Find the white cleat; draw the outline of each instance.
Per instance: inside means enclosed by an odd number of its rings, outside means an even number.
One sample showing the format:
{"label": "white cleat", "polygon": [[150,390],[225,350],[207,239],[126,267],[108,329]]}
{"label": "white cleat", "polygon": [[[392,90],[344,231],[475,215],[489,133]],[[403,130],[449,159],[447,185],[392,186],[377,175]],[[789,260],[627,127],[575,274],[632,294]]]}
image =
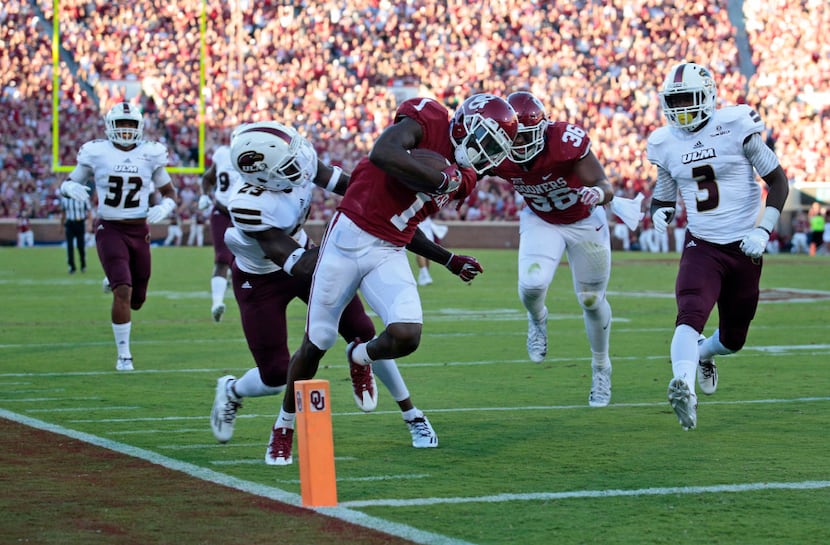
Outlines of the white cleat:
{"label": "white cleat", "polygon": [[[707,395],[711,395],[716,392],[718,381],[718,376],[717,367],[713,358],[706,360],[699,360],[697,368],[697,379],[701,392]],[[698,345],[702,344],[706,337],[701,334],[698,341]]]}
{"label": "white cleat", "polygon": [[221,443],[226,443],[232,438],[236,416],[238,409],[242,407],[241,399],[235,395],[230,387],[230,383],[236,379],[231,375],[226,375],[217,380],[216,392],[210,418],[212,431],[216,439]]}
{"label": "white cleat", "polygon": [[589,396],[589,406],[594,407],[605,407],[610,403],[611,395],[611,381],[612,367],[610,363],[605,367],[600,367],[592,366],[592,381],[591,390]]}
{"label": "white cleat", "polygon": [[684,380],[679,378],[674,378],[669,384],[667,393],[668,399],[678,419],[680,424],[684,430],[692,430],[696,428],[697,418],[696,412],[697,406],[697,397],[690,389]]}
{"label": "white cleat", "polygon": [[226,309],[225,304],[221,303],[220,304],[213,306],[211,310],[212,315],[215,322],[220,322],[224,313]]}
{"label": "white cleat", "polygon": [[118,356],[116,364],[116,371],[132,371],[134,370],[132,357],[124,357]]}
{"label": "white cleat", "polygon": [[433,283],[430,273],[425,269],[421,269],[419,273],[418,280],[418,286],[425,286],[429,285]]}
{"label": "white cleat", "polygon": [[290,465],[293,463],[292,452],[292,446],[294,430],[289,428],[273,428],[272,431],[265,457],[266,464],[271,465]]}
{"label": "white cleat", "polygon": [[110,293],[112,292],[112,288],[109,281],[107,277],[104,277],[102,283],[102,289],[103,293]]}
{"label": "white cleat", "polygon": [[548,313],[546,309],[544,316],[540,321],[534,320],[528,312],[527,352],[532,362],[539,363],[544,360],[547,353],[547,321]]}
{"label": "white cleat", "polygon": [[434,448],[438,446],[438,438],[428,419],[425,415],[421,414],[421,416],[405,421],[412,437],[412,446],[416,448]]}

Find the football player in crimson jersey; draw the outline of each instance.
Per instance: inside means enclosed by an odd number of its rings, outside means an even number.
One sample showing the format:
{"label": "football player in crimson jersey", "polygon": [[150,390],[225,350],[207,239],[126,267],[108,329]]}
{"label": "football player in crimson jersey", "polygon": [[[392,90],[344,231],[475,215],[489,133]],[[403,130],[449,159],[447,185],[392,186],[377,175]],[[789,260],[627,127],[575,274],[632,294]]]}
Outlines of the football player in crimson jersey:
{"label": "football player in crimson jersey", "polygon": [[[227,207],[229,197],[241,179],[238,171],[233,167],[230,157],[230,146],[221,144],[213,153],[211,165],[202,177],[201,186],[202,194],[197,202],[199,210],[205,210],[213,205],[213,209],[210,216],[210,223],[214,252],[214,265],[211,280],[212,305],[211,311],[214,321],[219,322],[225,310],[224,298],[228,282],[228,275],[233,258],[233,254],[227,247],[224,241],[224,233],[231,224],[231,220]],[[209,196],[212,190],[214,199]]]}
{"label": "football player in crimson jersey", "polygon": [[[228,208],[233,224],[224,234],[225,241],[235,257],[232,266],[233,284],[247,343],[257,365],[239,378],[226,376],[218,379],[210,425],[217,440],[224,443],[231,439],[237,412],[243,398],[276,395],[285,389],[289,364],[286,313],[287,305],[296,298],[307,302],[319,248],[314,246],[303,228],[311,205],[313,184],[342,195],[349,182],[349,176],[338,167],[329,167],[320,162],[311,144],[293,129],[275,122],[260,122],[242,126],[233,133],[229,154],[231,163],[241,174],[241,180],[228,198]],[[413,447],[427,448],[437,446],[437,437],[428,419],[413,403],[393,358],[374,361],[374,370],[397,402],[410,432]],[[335,329],[349,343],[356,338],[373,339],[375,328],[356,293],[351,295],[343,310]],[[264,460],[271,465],[292,464],[293,415],[281,411],[273,428]],[[356,404],[365,411],[372,411],[378,402],[372,367],[349,363]]]}
{"label": "football player in crimson jersey", "polygon": [[[714,78],[708,69],[698,64],[683,62],[672,67],[659,94],[662,108],[668,124],[654,131],[648,138],[647,157],[658,168],[651,209],[655,229],[664,231],[674,215],[678,191],[686,210],[688,225],[675,288],[678,309],[671,349],[673,377],[668,386],[668,399],[683,429],[695,429],[697,422],[697,396],[695,392],[695,375],[703,394],[713,394],[717,386],[717,371],[713,356],[735,353],[743,347],[758,304],[762,257],[771,233],[776,226],[789,189],[787,178],[775,154],[763,141],[764,124],[759,115],[745,104],[716,109],[717,96]],[[716,303],[719,311],[719,326],[708,339],[701,334]],[[756,171],[769,187],[760,224],[755,225],[762,206],[761,187],[756,180]]]}
{"label": "football player in crimson jersey", "polygon": [[[455,255],[431,241],[417,227],[420,222],[451,202],[465,199],[474,188],[478,175],[502,162],[508,154],[518,127],[515,111],[502,99],[488,94],[477,94],[465,100],[451,120],[446,108],[432,98],[413,98],[400,103],[393,122],[377,139],[368,157],[362,159],[352,173],[348,188],[326,231],[313,279],[304,340],[292,360],[282,412],[293,414],[295,410],[293,381],[313,378],[323,354],[335,343],[338,323],[346,305],[360,289],[367,302],[387,326],[376,339],[355,339],[348,349],[349,360],[365,367],[380,360],[405,356],[415,351],[420,342],[423,318],[417,286],[405,251],[407,247],[425,257],[442,264],[465,281],[470,281],[483,270],[473,257]],[[408,150],[422,148],[438,152],[452,163],[442,172],[412,158]]]}
{"label": "football player in crimson jersey", "polygon": [[576,124],[549,121],[542,103],[529,92],[515,92],[508,96],[508,101],[517,113],[520,126],[509,160],[494,169],[493,174],[507,180],[523,196],[526,206],[520,214],[520,239],[518,263],[518,289],[520,298],[528,313],[527,351],[531,360],[538,363],[544,360],[547,352],[547,317],[546,296],[563,255],[567,251],[575,294],[582,309],[587,334],[592,354],[592,381],[589,399],[590,406],[603,407],[611,401],[611,364],[609,357],[611,309],[605,295],[610,275],[611,256],[610,237],[605,211],[601,206],[613,199],[613,190],[600,163],[591,150],[591,142],[585,130]]}
{"label": "football player in crimson jersey", "polygon": [[[165,167],[168,162],[168,150],[160,143],[143,140],[144,118],[138,108],[126,102],[117,104],[108,112],[105,118],[107,140],[99,139],[85,143],[78,152],[77,165],[61,187],[61,194],[74,199],[84,201],[88,199],[87,180],[94,179],[98,200],[95,236],[98,255],[105,273],[104,288],[114,294],[111,312],[112,326],[118,354],[116,369],[120,371],[133,371],[133,361],[130,346],[131,324],[131,311],[140,309],[145,301],[151,272],[150,234],[148,223],[160,223],[174,210],[176,193]],[[160,204],[150,206],[150,197],[157,189],[163,197]]]}

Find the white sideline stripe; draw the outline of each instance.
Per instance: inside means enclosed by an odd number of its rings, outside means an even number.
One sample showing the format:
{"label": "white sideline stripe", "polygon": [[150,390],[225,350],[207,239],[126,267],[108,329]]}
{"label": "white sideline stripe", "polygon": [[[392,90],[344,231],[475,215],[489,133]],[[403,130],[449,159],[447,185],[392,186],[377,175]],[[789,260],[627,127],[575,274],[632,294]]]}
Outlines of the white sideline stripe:
{"label": "white sideline stripe", "polygon": [[148,430],[144,429],[138,430],[110,431],[105,431],[105,435],[129,435],[152,434],[175,433],[173,434],[192,433],[206,433],[206,428],[202,427],[200,428],[166,429],[160,429]]}
{"label": "white sideline stripe", "polygon": [[342,502],[338,505],[348,507],[407,507],[428,505],[482,503],[500,503],[512,501],[542,501],[581,498],[632,497],[664,495],[750,492],[764,490],[809,490],[830,488],[830,481],[804,481],[800,482],[771,482],[705,486],[632,489],[586,490],[579,491],[519,494],[503,494],[473,497],[396,499],[361,500]]}
{"label": "white sideline stripe", "polygon": [[[59,401],[66,401],[66,397],[52,397],[50,398],[21,398],[17,399],[11,398],[6,399],[3,401],[10,402],[36,402]],[[72,401],[100,401],[101,398],[97,397],[71,397]],[[18,391],[13,393],[19,393]]]}
{"label": "white sideline stripe", "polygon": [[[432,477],[430,474],[411,474],[409,475],[387,475],[367,477],[351,478],[336,478],[336,482],[359,482],[376,481],[399,480],[406,480]],[[301,480],[297,479],[291,480],[278,481],[289,484],[299,484]]]}
{"label": "white sideline stripe", "polygon": [[[159,465],[205,481],[229,487],[247,493],[303,508],[301,496],[278,488],[247,481],[205,468],[170,458],[157,453],[82,432],[76,431],[11,412],[0,408],[0,417],[31,427],[58,434]],[[422,530],[406,525],[386,520],[339,506],[323,508],[306,508],[356,525],[372,529],[409,540],[422,545],[476,545],[469,542]]]}
{"label": "white sideline stripe", "polygon": [[[426,413],[492,412],[543,411],[566,410],[584,410],[592,413],[596,410],[585,404],[573,405],[494,407],[429,408]],[[830,397],[822,396],[818,397],[809,397],[782,399],[731,400],[705,400],[705,406],[721,405],[779,404],[822,402],[830,401]],[[75,423],[118,423],[195,420],[208,421],[210,416],[170,416],[154,418],[147,417],[137,418],[75,419],[68,422]],[[609,404],[605,409],[624,408],[667,407],[666,401],[659,402],[613,403]],[[202,448],[220,446],[233,446],[230,444],[206,444],[202,445],[170,445],[157,447],[175,449]],[[332,417],[341,417],[354,416],[367,417],[365,412],[333,412]],[[245,414],[236,418],[273,418],[273,414]],[[400,411],[390,410],[376,410],[371,414],[382,415],[399,415]],[[130,433],[150,433],[165,432],[165,430],[146,430],[142,432],[135,431]]]}
{"label": "white sideline stripe", "polygon": [[37,409],[26,409],[25,412],[30,413],[51,413],[74,412],[84,411],[85,412],[93,411],[128,410],[136,410],[142,408],[138,406],[117,406],[101,407],[98,406],[94,407],[83,407],[61,408],[45,409],[47,408]]}
{"label": "white sideline stripe", "polygon": [[[264,459],[260,458],[255,459],[249,458],[236,460],[224,460],[210,461],[210,465],[221,466],[244,465],[259,465],[266,466]],[[358,458],[353,457],[344,457],[336,456],[334,461],[353,461]],[[282,480],[276,479],[275,482],[292,483],[299,483],[299,480]]]}
{"label": "white sideline stripe", "polygon": [[[787,345],[745,346],[740,352],[728,356],[732,360],[748,357],[748,352],[761,352],[771,355],[778,356],[797,355],[801,357],[808,356],[826,356],[830,348],[830,344],[806,344],[804,345]],[[438,362],[404,362],[398,363],[398,368],[419,368],[516,364],[531,364],[527,358],[509,360],[489,360]],[[114,375],[125,376],[122,371],[101,371],[1,373],[0,378],[92,376],[101,376]],[[250,368],[200,368],[194,369],[138,369],[130,372],[129,375],[152,374],[190,374],[205,373],[218,374],[228,371],[246,371]],[[656,355],[615,356],[613,361],[629,361],[664,360],[668,362],[669,353]],[[576,363],[590,361],[590,357],[552,357],[547,359],[541,364],[533,364],[534,366],[558,363]],[[346,364],[326,362],[326,368],[337,369],[343,369],[348,368]],[[0,380],[0,386],[12,385],[15,383],[8,383]],[[826,329],[827,325],[821,328]]]}

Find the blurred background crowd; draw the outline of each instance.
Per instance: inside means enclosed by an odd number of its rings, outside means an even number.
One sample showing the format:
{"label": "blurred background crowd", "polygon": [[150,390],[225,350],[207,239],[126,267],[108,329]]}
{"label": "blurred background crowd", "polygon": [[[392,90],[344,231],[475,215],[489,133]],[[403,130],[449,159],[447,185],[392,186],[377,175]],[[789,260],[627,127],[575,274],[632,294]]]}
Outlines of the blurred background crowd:
{"label": "blurred background crowd", "polygon": [[[655,172],[644,156],[646,136],[663,122],[657,94],[669,67],[683,59],[707,65],[715,72],[721,104],[747,103],[757,109],[768,125],[767,143],[774,148],[792,182],[830,182],[830,83],[830,3],[824,0],[576,0],[568,3],[539,0],[375,0],[295,1],[206,0],[205,113],[207,161],[216,146],[226,142],[233,127],[242,122],[273,119],[292,125],[312,140],[324,161],[351,169],[390,120],[398,101],[412,95],[436,97],[451,110],[470,94],[485,91],[505,96],[516,89],[531,90],[543,100],[552,119],[576,122],[588,130],[595,151],[621,196],[649,193]],[[141,106],[146,116],[145,137],[168,145],[171,166],[199,165],[200,31],[201,0],[111,2],[104,0],[60,0],[59,139],[59,163],[71,166],[82,143],[104,136],[103,113],[122,99]],[[0,9],[0,217],[58,217],[57,188],[66,175],[52,172],[53,4],[52,0],[9,0]],[[514,220],[522,204],[505,181],[486,177],[475,196],[461,208],[443,211],[444,220]],[[180,198],[177,221],[186,221],[197,213],[194,203],[199,194],[199,175],[174,175]],[[334,197],[319,190],[311,218],[325,220],[332,211]]]}

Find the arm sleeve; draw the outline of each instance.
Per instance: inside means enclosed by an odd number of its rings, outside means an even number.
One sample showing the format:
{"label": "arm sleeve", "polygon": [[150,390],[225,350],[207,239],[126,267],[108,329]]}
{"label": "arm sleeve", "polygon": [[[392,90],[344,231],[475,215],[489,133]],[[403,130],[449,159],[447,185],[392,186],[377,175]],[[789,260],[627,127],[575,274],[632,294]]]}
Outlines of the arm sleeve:
{"label": "arm sleeve", "polygon": [[744,154],[761,177],[766,176],[779,166],[779,160],[775,154],[764,142],[760,133],[754,133],[745,140],[743,147]]}

